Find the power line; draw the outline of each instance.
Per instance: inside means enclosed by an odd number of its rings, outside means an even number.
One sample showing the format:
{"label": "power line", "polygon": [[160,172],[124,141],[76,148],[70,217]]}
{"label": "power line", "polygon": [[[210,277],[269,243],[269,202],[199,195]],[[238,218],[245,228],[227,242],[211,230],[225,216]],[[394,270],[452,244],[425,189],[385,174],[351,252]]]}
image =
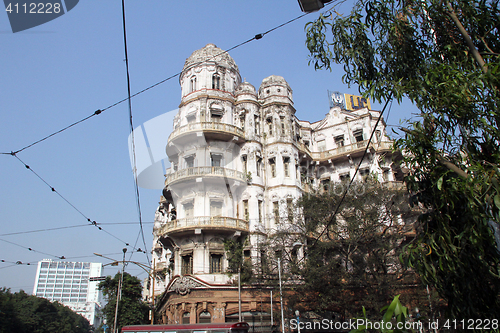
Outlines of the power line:
{"label": "power line", "polygon": [[16,151],[14,151],[10,153],[0,153],[0,154],[7,155],[14,155],[37,144],[49,138],[66,130],[95,116],[100,114],[103,110],[96,110],[94,113],[84,118],[65,127],[49,135],[30,144]]}
{"label": "power line", "polygon": [[356,168],[353,176],[350,181],[337,205],[335,210],[333,214],[328,222],[321,232],[317,237],[312,245],[314,247],[319,240],[323,235],[328,228],[333,222],[335,217],[339,210],[347,194],[352,183],[353,183],[369,147],[371,141],[379,123],[389,102],[392,101],[392,94],[391,94],[385,104],[379,116],[375,125],[372,130],[370,137],[365,148],[362,156]]}
{"label": "power line", "polygon": [[[25,231],[21,231],[8,233],[0,234],[0,237],[5,236],[9,236],[23,234],[35,233],[42,232],[54,231],[58,230],[75,228],[92,226],[94,224],[80,224],[78,225],[67,226],[41,229],[31,230]],[[138,222],[98,222],[100,223],[95,223],[100,226],[105,225],[136,225],[140,223]],[[154,224],[154,222],[143,222],[143,224]]]}
{"label": "power line", "polygon": [[[174,74],[129,96],[118,101],[104,108],[96,110],[94,113],[59,130],[20,149],[9,152],[4,152],[0,153],[0,155],[9,155],[16,154],[25,150],[47,139],[60,133],[101,113],[114,107],[139,95],[168,81],[180,75],[182,71]],[[266,32],[257,34],[253,37],[226,50],[215,56],[231,51],[248,43],[254,40],[258,40],[262,38],[266,35],[307,15],[311,13],[305,13],[275,27],[266,31]],[[214,57],[207,60],[208,61]]]}
{"label": "power line", "polygon": [[92,225],[116,239],[123,243],[127,246],[130,246],[130,244],[124,241],[112,234],[105,230],[100,226],[99,226],[97,222],[92,220],[88,217],[73,204],[60,193],[44,179],[38,174],[28,165],[24,162],[14,153],[11,154],[18,159],[25,167],[25,168],[29,170],[34,174],[44,183],[51,189],[51,191],[57,194],[75,210],[81,215]]}
{"label": "power line", "polygon": [[68,226],[60,227],[50,228],[34,230],[25,231],[15,232],[10,233],[0,234],[0,236],[9,236],[23,234],[35,233],[42,232],[53,231],[57,230],[74,228],[83,227],[87,227],[92,225],[90,224],[83,224],[81,225]]}
{"label": "power line", "polygon": [[33,249],[34,248],[24,246],[13,242],[2,239],[0,239],[0,241],[1,241],[20,247],[29,250],[29,251],[42,254],[57,258],[58,259],[65,259],[65,257],[63,256],[58,256],[51,254],[43,252]]}
{"label": "power line", "polygon": [[[128,58],[127,38],[126,29],[125,9],[125,5],[124,0],[122,0],[122,13],[123,31],[124,47],[126,68],[127,88],[128,102],[129,116],[131,137],[132,153],[134,184],[135,195],[136,199],[139,218],[140,226],[140,234],[142,237],[144,247],[146,248],[146,244],[145,239],[142,221],[142,216],[140,200],[140,193],[138,185],[138,178],[137,174],[136,161],[135,142],[133,121],[132,110],[131,97],[130,78]],[[146,252],[146,257],[149,264],[149,257]],[[130,258],[132,258],[133,252],[130,254]],[[135,249],[136,244],[134,244]]]}
{"label": "power line", "polygon": [[[168,77],[134,94],[131,94],[126,41],[125,15],[124,8],[124,0],[122,0],[122,9],[125,51],[127,71],[127,84],[128,96],[125,98],[102,109],[99,109],[90,115],[42,138],[22,148],[9,153],[5,152],[1,153],[3,155],[10,155],[15,157],[29,170],[35,175],[51,189],[51,191],[56,193],[68,204],[88,221],[92,225],[103,231],[128,246],[130,244],[122,240],[100,227],[96,221],[93,221],[88,217],[53,187],[38,174],[29,166],[20,159],[17,154],[42,142],[62,132],[87,120],[97,115],[126,101],[129,103],[129,112],[131,129],[133,134],[133,129],[131,105],[131,99],[136,96],[145,92],[155,87],[180,75],[182,71]],[[263,33],[258,34],[248,40],[234,46],[205,61],[208,61],[221,54],[226,53],[250,42],[254,40],[258,40],[267,34],[272,32],[307,15],[306,13],[279,25]],[[136,171],[134,167],[135,182],[138,205],[141,230],[142,237],[145,248],[147,248],[144,237],[143,226],[140,209],[140,202],[137,183]],[[43,229],[45,230],[33,231],[34,232],[49,231],[49,229]],[[53,228],[53,230],[57,230],[57,228]],[[56,256],[54,257],[61,258]]]}

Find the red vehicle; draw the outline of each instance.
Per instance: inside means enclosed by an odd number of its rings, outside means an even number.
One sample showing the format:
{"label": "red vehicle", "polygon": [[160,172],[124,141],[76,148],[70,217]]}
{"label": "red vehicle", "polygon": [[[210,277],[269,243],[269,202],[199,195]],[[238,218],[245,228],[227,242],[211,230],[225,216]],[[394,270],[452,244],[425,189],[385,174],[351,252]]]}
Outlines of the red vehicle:
{"label": "red vehicle", "polygon": [[123,327],[121,331],[123,333],[127,332],[136,333],[142,332],[155,333],[248,333],[249,325],[245,322],[240,322],[236,323],[218,323],[196,324],[181,324],[159,325],[135,325]]}

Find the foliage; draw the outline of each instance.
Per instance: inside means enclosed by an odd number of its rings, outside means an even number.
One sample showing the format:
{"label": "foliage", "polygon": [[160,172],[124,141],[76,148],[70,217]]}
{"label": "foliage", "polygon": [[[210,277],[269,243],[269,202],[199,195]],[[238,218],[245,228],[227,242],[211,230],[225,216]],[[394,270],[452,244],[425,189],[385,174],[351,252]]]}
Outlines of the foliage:
{"label": "foliage", "polygon": [[380,312],[385,311],[380,321],[374,322],[367,317],[366,311],[363,307],[363,317],[358,318],[359,322],[364,324],[357,327],[357,329],[351,330],[350,333],[360,333],[372,331],[371,327],[379,327],[376,331],[386,333],[405,333],[414,332],[416,331],[409,329],[413,327],[418,327],[418,325],[411,325],[411,323],[407,323],[409,315],[408,308],[402,305],[399,299],[400,295],[397,295],[389,305],[382,308]]}
{"label": "foliage", "polygon": [[[148,324],[149,305],[142,301],[142,288],[140,280],[124,271],[123,277],[122,294],[119,302],[118,317],[118,321],[117,326],[120,328],[127,325]],[[109,326],[112,327],[114,324],[116,305],[116,301],[119,282],[122,274],[119,272],[112,278],[109,276],[99,284],[99,288],[103,293],[107,300],[107,304],[103,309],[103,313]]]}
{"label": "foliage", "polygon": [[0,332],[33,333],[58,332],[65,332],[84,333],[91,332],[91,328],[88,320],[74,312],[69,308],[57,302],[50,302],[49,300],[27,294],[23,291],[12,293],[7,289],[0,289]]}
{"label": "foliage", "polygon": [[448,304],[448,314],[453,318],[491,318],[500,312],[500,243],[495,242],[493,229],[498,228],[500,205],[500,149],[499,113],[500,91],[500,21],[499,0],[465,1],[429,0],[425,1],[357,0],[350,14],[342,17],[333,10],[306,25],[307,45],[311,53],[310,61],[318,68],[330,69],[332,63],[342,63],[345,71],[344,82],[358,85],[361,92],[376,100],[409,98],[421,111],[420,119],[409,123],[410,129],[404,129],[405,136],[397,141],[397,148],[405,152],[404,161],[410,171],[404,181],[412,194],[411,203],[426,210],[420,217],[417,240],[409,245],[405,257],[406,263],[417,270],[425,284],[433,285]]}
{"label": "foliage", "polygon": [[[355,314],[358,309],[355,303],[362,299],[367,302],[369,311],[374,311],[382,306],[404,284],[413,283],[412,276],[400,264],[398,257],[412,230],[413,213],[408,204],[408,196],[403,188],[392,188],[369,177],[365,182],[354,184],[353,190],[348,192],[337,214],[333,214],[343,194],[344,185],[340,189],[333,187],[328,192],[304,194],[297,204],[302,215],[288,229],[286,220],[271,242],[273,250],[288,249],[278,253],[282,258],[284,269],[284,281],[296,280],[296,285],[290,296],[292,301],[301,304],[314,304],[314,309],[320,311],[330,310],[339,313],[345,318]],[[302,260],[293,245],[299,241],[306,244],[304,250],[307,254],[307,260]]]}
{"label": "foliage", "polygon": [[242,283],[249,283],[252,279],[252,266],[250,260],[244,260],[243,256],[243,252],[244,242],[243,242],[230,238],[224,240],[224,247],[228,264],[227,272],[230,276],[239,272],[241,272],[241,276],[240,279]]}

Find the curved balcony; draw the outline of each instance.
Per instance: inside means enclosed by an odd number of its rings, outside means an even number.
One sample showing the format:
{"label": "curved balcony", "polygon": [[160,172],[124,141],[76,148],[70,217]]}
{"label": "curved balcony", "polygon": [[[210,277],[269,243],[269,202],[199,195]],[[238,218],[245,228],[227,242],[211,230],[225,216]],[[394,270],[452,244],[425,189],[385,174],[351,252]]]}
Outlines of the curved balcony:
{"label": "curved balcony", "polygon": [[165,184],[166,186],[175,182],[201,177],[228,178],[246,183],[246,177],[243,172],[238,171],[221,167],[214,167],[206,166],[204,167],[193,167],[180,170],[176,172],[170,174],[166,174]]}
{"label": "curved balcony", "polygon": [[231,140],[236,139],[236,141],[244,141],[244,130],[234,125],[224,123],[220,122],[195,122],[180,127],[176,129],[169,135],[168,142],[171,142],[188,135],[191,134],[203,133],[207,139],[222,140]]}
{"label": "curved balcony", "polygon": [[199,216],[197,217],[192,217],[173,220],[168,222],[159,229],[158,234],[162,236],[168,234],[187,231],[191,231],[195,229],[215,229],[219,231],[225,230],[230,231],[236,231],[249,232],[249,222],[245,220],[230,217],[214,216]]}

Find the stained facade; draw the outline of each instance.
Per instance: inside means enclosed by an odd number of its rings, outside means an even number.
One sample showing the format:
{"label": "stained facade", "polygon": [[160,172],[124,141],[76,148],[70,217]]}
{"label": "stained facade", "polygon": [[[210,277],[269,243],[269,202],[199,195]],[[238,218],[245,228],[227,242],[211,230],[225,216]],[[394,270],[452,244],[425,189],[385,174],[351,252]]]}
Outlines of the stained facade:
{"label": "stained facade", "polygon": [[[243,254],[257,271],[265,253],[260,245],[281,226],[283,218],[293,213],[294,202],[307,190],[325,187],[332,182],[341,182],[351,178],[367,146],[368,150],[357,175],[360,179],[370,174],[385,182],[400,180],[402,175],[392,151],[383,120],[375,127],[380,112],[362,106],[349,111],[340,106],[333,106],[323,120],[312,123],[296,118],[291,88],[282,76],[271,75],[263,80],[258,90],[248,82],[242,82],[237,65],[229,55],[211,43],[194,52],[186,61],[179,80],[182,94],[180,105],[165,149],[172,166],[167,170],[163,195],[155,216],[153,249],[154,269],[157,274],[154,289],[154,295],[162,295],[158,304],[163,322],[174,323],[221,322],[237,320],[239,311],[238,292],[235,275],[227,274],[229,261],[223,244],[230,238],[244,243]],[[245,321],[263,323],[270,320],[270,290],[245,285],[241,292],[241,309]],[[297,256],[303,255],[299,246]],[[148,291],[150,297],[153,292],[151,287]]]}

